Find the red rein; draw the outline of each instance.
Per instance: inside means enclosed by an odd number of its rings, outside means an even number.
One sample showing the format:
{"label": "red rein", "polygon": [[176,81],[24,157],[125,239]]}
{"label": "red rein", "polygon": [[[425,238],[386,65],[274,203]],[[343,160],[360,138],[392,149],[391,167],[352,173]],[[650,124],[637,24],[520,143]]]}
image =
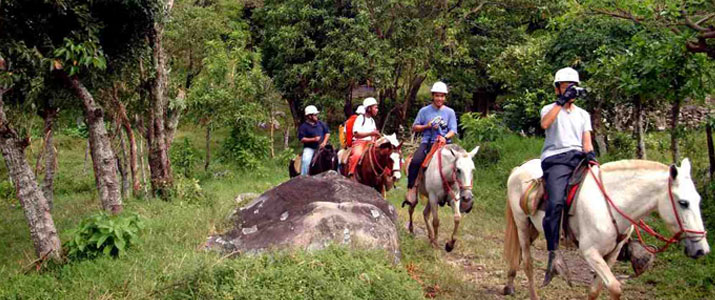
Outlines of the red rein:
{"label": "red rein", "polygon": [[[637,236],[639,241],[648,252],[653,253],[659,253],[665,251],[670,245],[679,241],[680,237],[683,233],[690,233],[696,235],[700,235],[702,238],[706,236],[707,231],[698,231],[684,228],[682,221],[679,216],[676,206],[672,191],[672,179],[669,175],[668,184],[668,193],[669,197],[677,223],[679,227],[679,232],[675,233],[672,237],[668,238],[660,234],[653,229],[641,219],[637,222],[630,217],[619,208],[613,202],[606,192],[602,182],[598,180],[591,167],[589,167],[589,171],[608,203],[623,217],[627,220],[635,227]],[[643,230],[650,235],[666,243],[665,245],[659,248],[648,245],[644,242],[641,232]],[[594,165],[599,165],[596,163],[591,163]]]}

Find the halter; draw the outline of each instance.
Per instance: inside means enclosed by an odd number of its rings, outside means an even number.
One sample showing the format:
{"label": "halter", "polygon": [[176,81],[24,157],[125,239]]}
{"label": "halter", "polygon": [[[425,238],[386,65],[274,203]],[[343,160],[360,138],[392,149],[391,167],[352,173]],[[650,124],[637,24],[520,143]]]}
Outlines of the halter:
{"label": "halter", "polygon": [[[443,188],[450,197],[456,201],[458,200],[451,187],[451,186],[445,177],[442,171],[442,157],[441,150],[445,147],[443,146],[437,150],[438,162],[438,167],[441,180],[442,180]],[[451,177],[452,182],[456,182],[461,190],[471,189],[473,185],[466,185],[462,184],[457,177],[457,159],[453,164],[452,179]]]}
{"label": "halter", "polygon": [[[707,231],[699,231],[685,228],[678,213],[672,191],[672,179],[669,175],[668,182],[668,194],[679,229],[672,237],[668,238],[660,234],[653,229],[641,219],[637,222],[630,217],[619,208],[615,204],[606,192],[602,182],[595,175],[591,167],[589,167],[589,171],[594,179],[609,205],[614,208],[617,212],[635,227],[638,240],[643,247],[649,252],[653,254],[663,252],[672,244],[681,240],[681,235],[686,234],[684,238],[689,238],[687,234],[694,234],[698,241],[699,241],[706,237]],[[665,245],[660,248],[646,244],[642,236],[641,229],[658,240],[665,242]],[[609,208],[609,213],[611,216],[612,222],[616,228],[616,232],[620,235],[615,219]],[[599,165],[595,162],[591,162],[590,165]]]}

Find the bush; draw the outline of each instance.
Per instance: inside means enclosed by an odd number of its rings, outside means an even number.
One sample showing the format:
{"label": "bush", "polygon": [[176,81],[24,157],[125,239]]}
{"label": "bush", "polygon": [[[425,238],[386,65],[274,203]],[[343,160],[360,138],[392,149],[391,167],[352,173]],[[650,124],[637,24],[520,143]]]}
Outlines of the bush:
{"label": "bush", "polygon": [[136,244],[138,238],[137,234],[144,226],[140,216],[134,213],[125,213],[121,215],[113,216],[108,216],[105,211],[84,220],[74,229],[70,232],[70,237],[64,246],[67,254],[70,259],[92,259],[102,255],[115,257],[123,255],[127,249]]}
{"label": "bush", "polygon": [[175,171],[180,173],[185,177],[189,178],[193,177],[193,171],[195,166],[200,160],[199,154],[197,149],[192,146],[188,139],[189,138],[184,138],[182,143],[171,148],[171,160],[172,164],[175,168]]}
{"label": "bush", "polygon": [[229,137],[223,142],[220,154],[221,159],[225,162],[229,162],[237,165],[243,169],[252,169],[256,168],[262,164],[262,160],[266,158],[269,153],[270,141],[267,137],[258,135],[240,126],[235,126],[231,131]]}
{"label": "bush", "polygon": [[18,204],[18,200],[15,193],[15,188],[8,178],[7,180],[4,180],[0,181],[0,199],[1,199],[8,204],[12,205],[14,206]]}
{"label": "bush", "polygon": [[636,144],[635,140],[630,133],[623,132],[617,131],[613,131],[608,134],[609,140],[608,154],[613,160],[628,159],[633,158],[635,154]]}
{"label": "bush", "polygon": [[83,123],[80,123],[76,126],[72,126],[66,127],[62,130],[62,134],[66,135],[66,136],[85,139],[89,137],[88,128],[84,122],[81,122]]}
{"label": "bush", "polygon": [[182,201],[193,204],[200,203],[204,202],[207,198],[205,193],[199,183],[199,179],[189,178],[179,176],[175,183],[175,197]]}
{"label": "bush", "polygon": [[509,133],[509,131],[504,125],[500,119],[499,119],[493,114],[482,117],[479,113],[471,112],[461,115],[460,125],[464,132],[463,135],[464,136],[463,140],[469,144],[477,144],[495,141]]}

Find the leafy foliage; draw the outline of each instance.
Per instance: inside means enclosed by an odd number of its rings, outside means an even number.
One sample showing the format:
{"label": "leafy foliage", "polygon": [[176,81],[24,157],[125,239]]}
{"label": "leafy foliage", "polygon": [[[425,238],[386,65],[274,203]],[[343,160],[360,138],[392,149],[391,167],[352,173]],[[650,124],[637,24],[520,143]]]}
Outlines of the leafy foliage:
{"label": "leafy foliage", "polygon": [[[234,164],[241,169],[253,169],[260,165],[264,159],[268,157],[270,144],[270,140],[266,137],[257,134],[245,129],[245,126],[235,126],[231,131],[229,137],[224,140],[220,154],[223,161],[229,163]],[[253,125],[249,123],[243,125]]]}
{"label": "leafy foliage", "polygon": [[139,215],[135,213],[124,213],[120,215],[114,216],[107,215],[104,211],[80,222],[78,226],[70,232],[70,238],[64,245],[68,257],[72,259],[91,259],[100,256],[109,256],[116,257],[125,254],[127,249],[137,243],[139,231],[144,227],[144,223]]}
{"label": "leafy foliage", "polygon": [[463,131],[463,140],[474,143],[478,143],[493,142],[509,133],[509,130],[503,125],[501,121],[496,115],[492,114],[486,116],[482,116],[478,113],[464,113],[460,120],[460,125]]}
{"label": "leafy foliage", "polygon": [[171,154],[171,161],[175,171],[180,172],[184,177],[189,178],[193,177],[193,171],[196,164],[200,161],[200,157],[197,149],[192,146],[188,138],[184,138],[182,143],[179,144],[172,147],[170,154]]}
{"label": "leafy foliage", "polygon": [[199,204],[204,203],[207,198],[206,192],[202,189],[198,179],[179,176],[176,181],[176,184],[174,188],[174,195],[177,200],[191,204]]}

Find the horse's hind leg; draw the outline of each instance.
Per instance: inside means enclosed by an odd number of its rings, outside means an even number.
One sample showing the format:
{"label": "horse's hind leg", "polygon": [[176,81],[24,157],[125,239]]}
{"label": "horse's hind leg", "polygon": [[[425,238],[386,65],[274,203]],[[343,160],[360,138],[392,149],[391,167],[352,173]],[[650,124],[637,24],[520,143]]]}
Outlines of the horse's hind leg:
{"label": "horse's hind leg", "polygon": [[410,233],[410,234],[414,235],[413,222],[413,215],[415,208],[416,204],[415,206],[411,205],[409,207],[409,218],[408,229]]}
{"label": "horse's hind leg", "polygon": [[431,211],[431,203],[428,201],[426,204],[425,208],[423,211],[423,216],[425,221],[425,225],[427,229],[428,237],[431,244],[436,245],[434,236],[435,236],[433,227],[431,223],[429,222],[429,218]]}
{"label": "horse's hind leg", "polygon": [[528,286],[530,295],[530,299],[534,300],[539,298],[536,292],[533,270],[533,260],[530,252],[530,248],[534,239],[533,236],[536,235],[538,236],[538,232],[532,224],[528,220],[520,230],[519,238],[520,246],[522,250],[522,258],[524,262],[524,271],[527,277],[528,281]]}
{"label": "horse's hind leg", "polygon": [[454,216],[454,226],[451,238],[451,240],[445,244],[445,249],[447,252],[451,252],[454,248],[456,243],[456,236],[457,238],[461,219],[461,215],[459,209],[459,205],[460,207],[459,201],[455,201],[451,200],[452,201],[452,205]]}

